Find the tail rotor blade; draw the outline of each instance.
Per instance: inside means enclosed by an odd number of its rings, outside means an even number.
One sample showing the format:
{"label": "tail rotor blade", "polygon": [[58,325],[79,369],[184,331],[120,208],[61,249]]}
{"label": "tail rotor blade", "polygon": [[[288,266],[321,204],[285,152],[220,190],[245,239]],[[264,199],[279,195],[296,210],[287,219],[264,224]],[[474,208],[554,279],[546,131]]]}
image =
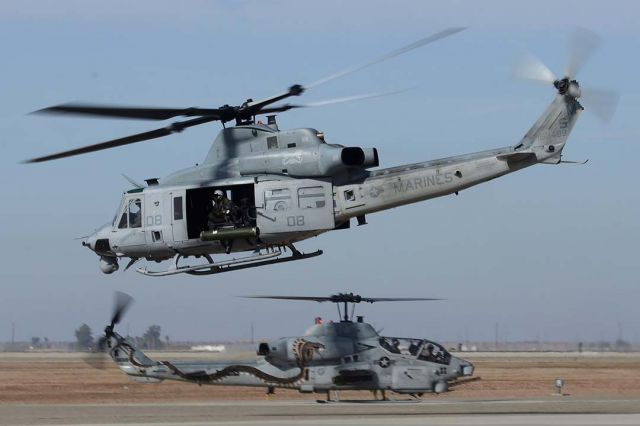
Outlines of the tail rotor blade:
{"label": "tail rotor blade", "polygon": [[603,89],[584,88],[582,92],[580,99],[585,106],[587,110],[592,110],[602,121],[607,122],[612,118],[616,110],[619,99],[619,93],[615,91]]}
{"label": "tail rotor blade", "polygon": [[583,28],[577,28],[571,36],[569,46],[569,58],[565,72],[565,76],[574,78],[584,64],[598,47],[600,44],[600,38],[595,33]]}
{"label": "tail rotor blade", "polygon": [[128,309],[135,300],[129,295],[120,291],[116,291],[114,295],[114,305],[110,324],[105,329],[105,333],[100,338],[96,340],[93,352],[89,352],[83,357],[83,361],[92,367],[98,369],[105,369],[108,363],[109,341],[114,335],[113,329],[122,319]]}
{"label": "tail rotor blade", "polygon": [[516,64],[513,71],[513,76],[517,78],[523,79],[545,84],[552,84],[557,79],[553,72],[537,57],[530,53],[526,53]]}
{"label": "tail rotor blade", "polygon": [[111,321],[111,325],[113,326],[118,324],[134,300],[132,297],[125,293],[117,291],[115,294],[115,298],[114,309]]}

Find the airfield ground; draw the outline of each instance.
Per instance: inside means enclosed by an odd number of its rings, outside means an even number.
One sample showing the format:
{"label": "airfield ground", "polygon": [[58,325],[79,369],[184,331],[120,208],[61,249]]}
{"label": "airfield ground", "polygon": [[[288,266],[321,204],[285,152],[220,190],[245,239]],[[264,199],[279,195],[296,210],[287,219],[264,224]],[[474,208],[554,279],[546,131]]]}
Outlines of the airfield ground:
{"label": "airfield ground", "polygon": [[[483,424],[640,424],[640,353],[621,354],[605,353],[466,353],[461,355],[476,365],[476,373],[482,380],[464,385],[447,394],[425,395],[421,403],[404,401],[397,404],[372,404],[362,402],[371,396],[365,392],[343,392],[340,399],[354,401],[340,404],[318,404],[312,401],[322,396],[279,390],[267,400],[263,389],[227,388],[179,383],[141,384],[131,382],[109,362],[105,370],[96,370],[87,365],[80,354],[0,353],[0,424],[29,424],[38,425],[61,424],[163,424],[290,424],[319,425],[346,424],[352,425]],[[149,353],[153,358],[225,358],[229,355],[179,353]],[[565,380],[564,396],[554,396],[554,380],[559,377]],[[252,356],[248,354],[235,355],[239,358]]]}
{"label": "airfield ground", "polygon": [[[157,384],[141,384],[132,382],[111,363],[107,361],[105,370],[96,370],[85,363],[79,353],[0,353],[0,403],[90,403],[181,402],[233,400],[265,400],[264,389],[218,387],[172,382]],[[601,397],[640,396],[640,353],[462,353],[462,357],[474,363],[479,381],[465,384],[444,395],[425,395],[425,399],[445,400],[451,398],[525,398],[550,396],[554,391],[554,380],[561,377],[565,382],[564,392],[572,396],[589,397],[594,396]],[[196,358],[224,359],[230,356],[223,354],[186,353],[149,353],[151,357],[157,359]],[[271,400],[316,399],[318,395],[301,394],[288,390],[277,390]],[[344,392],[343,398],[354,399],[371,398],[368,392]],[[233,355],[239,359],[251,357],[250,352]]]}

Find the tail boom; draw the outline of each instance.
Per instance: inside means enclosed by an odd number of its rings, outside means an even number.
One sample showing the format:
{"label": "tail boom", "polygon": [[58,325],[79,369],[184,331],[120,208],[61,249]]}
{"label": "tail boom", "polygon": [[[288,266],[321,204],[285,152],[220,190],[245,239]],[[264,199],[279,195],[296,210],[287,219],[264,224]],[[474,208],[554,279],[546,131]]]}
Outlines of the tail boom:
{"label": "tail boom", "polygon": [[344,222],[351,218],[454,193],[539,163],[556,164],[561,163],[561,156],[569,135],[580,113],[583,109],[579,102],[569,94],[558,94],[546,110],[517,145],[497,149],[373,171],[357,182],[335,187],[336,223]]}

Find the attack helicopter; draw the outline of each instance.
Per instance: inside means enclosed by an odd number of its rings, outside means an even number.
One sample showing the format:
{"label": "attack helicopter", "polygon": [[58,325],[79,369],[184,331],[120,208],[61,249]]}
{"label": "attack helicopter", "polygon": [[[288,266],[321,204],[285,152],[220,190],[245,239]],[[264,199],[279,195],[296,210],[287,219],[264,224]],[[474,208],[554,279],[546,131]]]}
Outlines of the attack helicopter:
{"label": "attack helicopter", "polygon": [[[383,337],[359,315],[353,320],[356,303],[438,300],[430,298],[369,298],[349,293],[341,293],[326,297],[271,296],[247,296],[251,298],[323,302],[332,302],[345,307],[340,322],[322,321],[319,317],[303,336],[283,338],[270,342],[259,342],[257,349],[257,359],[253,361],[157,361],[150,358],[114,330],[133,300],[125,293],[117,292],[112,319],[98,343],[99,349],[109,354],[111,358],[131,380],[142,383],[159,383],[165,380],[175,380],[203,385],[265,387],[270,395],[278,388],[295,389],[302,393],[327,393],[327,402],[331,400],[331,391],[350,390],[371,391],[377,400],[379,391],[383,400],[387,400],[386,391],[409,395],[417,399],[424,393],[444,393],[451,387],[479,379],[473,376],[474,366],[467,361],[451,355],[441,344],[422,338]],[[104,364],[90,357],[92,366],[103,368]],[[349,315],[348,304],[354,305]]]}
{"label": "attack helicopter", "polygon": [[[536,164],[573,163],[562,158],[563,149],[583,107],[578,99],[587,99],[590,92],[594,111],[604,119],[612,115],[616,94],[600,90],[584,91],[574,77],[597,43],[595,36],[583,31],[575,38],[568,65],[562,77],[557,77],[540,61],[532,58],[517,69],[517,76],[554,86],[556,94],[550,105],[519,142],[507,147],[387,168],[378,168],[380,161],[377,148],[347,147],[326,141],[324,133],[312,128],[280,130],[276,121],[276,113],[314,105],[277,103],[338,78],[455,34],[463,28],[449,28],[365,63],[333,74],[307,86],[296,84],[284,93],[258,101],[250,99],[238,106],[225,105],[218,108],[151,108],[77,104],[64,104],[37,111],[45,113],[154,120],[166,120],[176,116],[196,117],[147,132],[28,160],[32,163],[53,160],[163,137],[197,125],[218,121],[224,125],[202,163],[174,173],[163,179],[147,179],[146,186],[130,180],[136,187],[124,194],[114,220],[83,240],[82,244],[99,255],[101,271],[108,274],[119,269],[119,259],[130,258],[125,270],[141,259],[158,262],[173,258],[174,262],[167,270],[149,270],[143,266],[136,271],[148,276],[164,276],[178,274],[204,275],[303,259],[320,255],[322,250],[302,254],[293,244],[329,231],[349,229],[353,219],[363,226],[369,214],[437,197],[449,195]],[[251,252],[245,256],[214,262],[211,255]],[[188,257],[205,260],[197,265],[181,264]],[[381,95],[374,94],[333,100],[339,102]],[[267,115],[266,125],[256,120],[258,115]],[[233,120],[236,126],[225,127]]]}

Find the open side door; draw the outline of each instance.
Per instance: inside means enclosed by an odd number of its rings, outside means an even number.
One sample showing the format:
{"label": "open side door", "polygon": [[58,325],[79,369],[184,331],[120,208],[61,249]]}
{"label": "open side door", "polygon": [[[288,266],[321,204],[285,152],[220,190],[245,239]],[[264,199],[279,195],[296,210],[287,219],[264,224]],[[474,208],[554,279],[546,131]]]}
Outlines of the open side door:
{"label": "open side door", "polygon": [[262,234],[281,233],[333,229],[335,226],[333,200],[333,187],[331,181],[308,179],[293,179],[289,180],[272,180],[255,183],[255,196],[257,219],[257,225]]}

